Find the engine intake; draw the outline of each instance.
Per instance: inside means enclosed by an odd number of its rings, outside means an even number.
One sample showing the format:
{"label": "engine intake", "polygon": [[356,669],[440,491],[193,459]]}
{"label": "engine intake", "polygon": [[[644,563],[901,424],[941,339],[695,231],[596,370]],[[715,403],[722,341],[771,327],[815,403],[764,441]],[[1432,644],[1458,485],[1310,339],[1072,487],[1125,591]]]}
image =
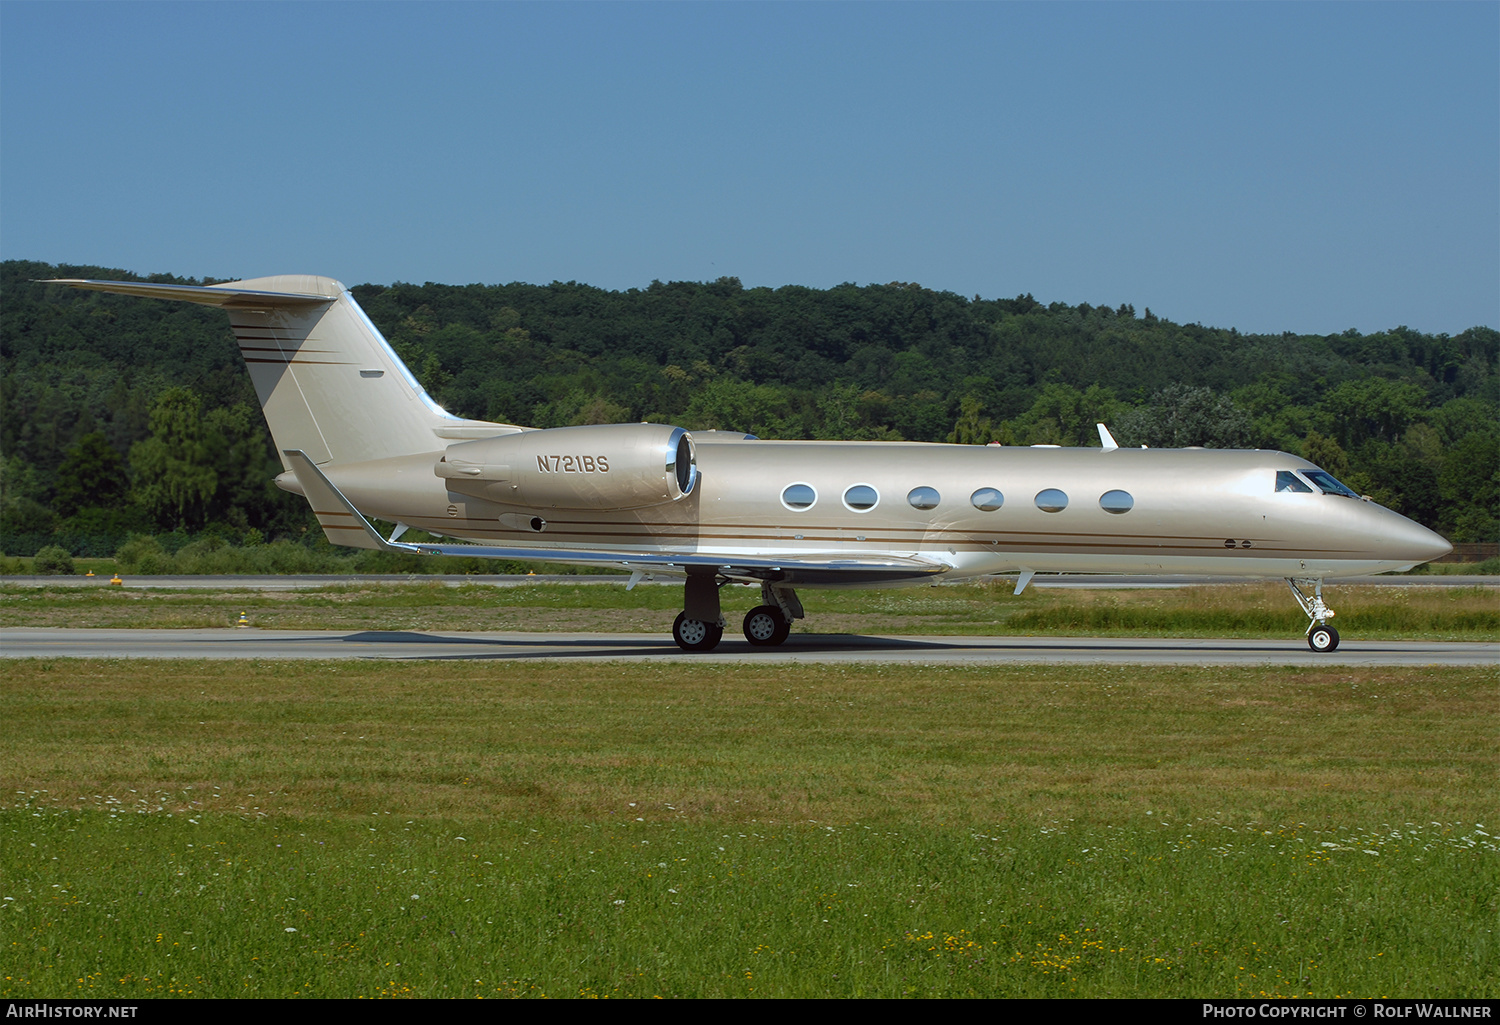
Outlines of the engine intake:
{"label": "engine intake", "polygon": [[503,504],[531,508],[582,509],[636,509],[677,501],[691,494],[697,483],[696,454],[691,436],[684,428],[652,424],[619,424],[537,430],[450,445],[435,467],[436,475],[446,480],[450,490]]}

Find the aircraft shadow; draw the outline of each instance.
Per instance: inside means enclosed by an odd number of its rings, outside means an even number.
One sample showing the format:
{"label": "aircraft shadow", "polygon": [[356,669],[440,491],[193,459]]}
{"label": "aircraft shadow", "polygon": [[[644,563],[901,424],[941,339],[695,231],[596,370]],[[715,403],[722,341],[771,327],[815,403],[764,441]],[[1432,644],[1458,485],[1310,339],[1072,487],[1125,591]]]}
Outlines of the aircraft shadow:
{"label": "aircraft shadow", "polygon": [[[741,655],[782,655],[844,653],[949,652],[965,650],[980,652],[1057,652],[1121,653],[1180,652],[1191,645],[1177,639],[1128,639],[1110,643],[1104,639],[1059,638],[1048,642],[1030,638],[1007,642],[995,637],[898,638],[852,634],[795,634],[782,645],[770,648],[753,646],[741,639],[727,639],[706,656]],[[411,631],[365,631],[340,638],[344,642],[410,645],[415,649],[428,645],[465,646],[473,650],[449,654],[398,653],[371,657],[433,660],[532,659],[638,657],[642,655],[687,655],[668,639],[622,639],[603,643],[597,638],[566,638],[540,634],[523,639],[508,638],[435,636]],[[1263,642],[1220,640],[1209,642],[1212,650],[1230,652],[1263,652]]]}
{"label": "aircraft shadow", "polygon": [[[407,645],[466,645],[476,650],[461,653],[428,655],[415,652],[384,657],[446,660],[555,658],[572,656],[591,659],[649,654],[686,655],[670,639],[625,639],[603,643],[599,638],[563,638],[540,634],[527,639],[437,636],[408,631],[364,631],[339,638],[344,642]],[[926,641],[853,635],[796,635],[778,648],[755,647],[740,639],[727,639],[709,655],[848,652],[855,651],[941,650],[965,647],[962,643],[940,640]]]}

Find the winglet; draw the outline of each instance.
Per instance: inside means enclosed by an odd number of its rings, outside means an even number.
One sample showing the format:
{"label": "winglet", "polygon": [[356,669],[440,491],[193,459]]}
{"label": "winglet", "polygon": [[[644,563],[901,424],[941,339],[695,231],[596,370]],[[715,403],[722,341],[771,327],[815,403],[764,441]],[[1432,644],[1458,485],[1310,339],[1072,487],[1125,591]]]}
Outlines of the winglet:
{"label": "winglet", "polygon": [[329,480],[302,450],[292,449],[283,452],[330,543],[343,546],[391,551],[412,551],[407,545],[396,546],[386,542],[356,508]]}
{"label": "winglet", "polygon": [[1120,447],[1107,428],[1104,423],[1096,423],[1097,428],[1103,450],[1108,451],[1116,450]]}

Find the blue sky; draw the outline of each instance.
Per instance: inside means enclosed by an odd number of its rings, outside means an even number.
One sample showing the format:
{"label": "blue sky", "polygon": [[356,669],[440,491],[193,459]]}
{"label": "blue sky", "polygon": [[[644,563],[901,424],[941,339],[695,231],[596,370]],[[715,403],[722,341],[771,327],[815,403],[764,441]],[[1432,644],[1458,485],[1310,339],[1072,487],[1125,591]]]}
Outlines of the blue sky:
{"label": "blue sky", "polygon": [[539,282],[570,279],[615,289],[736,275],[749,287],[911,281],[968,295],[1149,307],[1161,316],[1253,331],[1373,331],[1401,324],[1431,332],[1500,325],[1500,4],[1459,4],[664,4],[44,3],[0,2],[0,256],[219,277],[320,272],[346,281]]}

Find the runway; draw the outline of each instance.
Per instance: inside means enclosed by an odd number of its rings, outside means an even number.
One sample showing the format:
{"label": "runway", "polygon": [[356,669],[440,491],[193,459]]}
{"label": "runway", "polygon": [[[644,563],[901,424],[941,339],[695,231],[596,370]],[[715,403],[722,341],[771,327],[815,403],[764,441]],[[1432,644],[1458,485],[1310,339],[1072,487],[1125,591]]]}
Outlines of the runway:
{"label": "runway", "polygon": [[752,664],[891,663],[989,665],[1037,663],[1227,665],[1266,664],[1319,667],[1446,665],[1492,667],[1500,663],[1500,642],[1389,641],[1346,639],[1336,653],[1314,655],[1301,638],[1235,639],[900,636],[794,634],[781,648],[754,648],[740,637],[727,638],[716,651],[704,654],[686,654],[660,634],[349,631],[281,631],[252,629],[109,629],[13,628],[0,630],[0,656],[8,658],[269,659],[676,661]]}
{"label": "runway", "polygon": [[[362,587],[375,585],[440,584],[449,587],[477,586],[520,587],[542,584],[625,584],[629,577],[619,575],[511,574],[436,575],[396,574],[334,575],[299,574],[293,575],[197,575],[125,576],[120,587],[160,590],[204,590],[296,591],[332,587]],[[1252,581],[1236,577],[1200,577],[1180,575],[1042,574],[1032,579],[1031,588],[1096,589],[1175,589],[1195,586],[1242,584]],[[1407,576],[1362,576],[1327,581],[1330,591],[1342,586],[1419,587],[1500,587],[1500,576],[1431,574]],[[0,577],[0,586],[45,587],[111,587],[109,577],[12,575]],[[1014,583],[1014,574],[937,583],[933,586],[994,581]],[[667,576],[641,581],[639,585],[682,586],[682,579]]]}

